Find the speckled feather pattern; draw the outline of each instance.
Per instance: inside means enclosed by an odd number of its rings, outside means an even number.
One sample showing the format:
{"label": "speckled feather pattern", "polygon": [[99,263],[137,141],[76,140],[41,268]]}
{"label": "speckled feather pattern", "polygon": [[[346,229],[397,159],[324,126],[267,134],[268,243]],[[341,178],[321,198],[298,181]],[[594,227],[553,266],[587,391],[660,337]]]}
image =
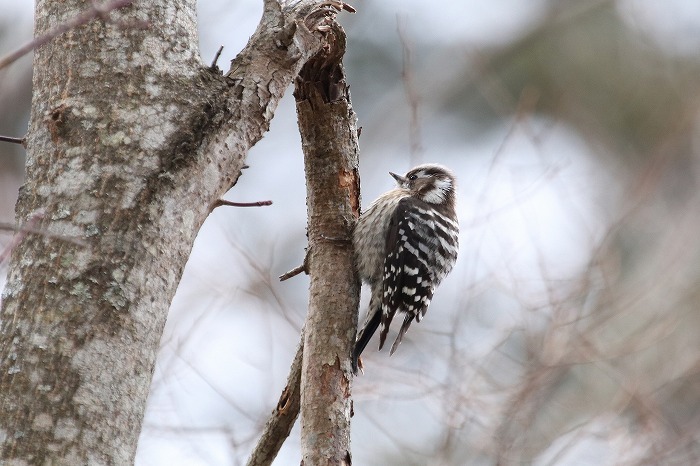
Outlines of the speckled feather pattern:
{"label": "speckled feather pattern", "polygon": [[378,197],[360,217],[353,233],[356,266],[362,280],[370,285],[372,293],[366,318],[358,334],[358,340],[353,355],[353,369],[357,371],[357,359],[374,332],[379,328],[381,350],[387,335],[389,325],[397,312],[401,312],[405,318],[390,352],[393,353],[413,320],[420,321],[425,314],[435,289],[452,268],[456,260],[458,247],[458,227],[455,209],[455,177],[449,170],[439,165],[425,164],[414,168],[403,177],[394,174],[399,186]]}

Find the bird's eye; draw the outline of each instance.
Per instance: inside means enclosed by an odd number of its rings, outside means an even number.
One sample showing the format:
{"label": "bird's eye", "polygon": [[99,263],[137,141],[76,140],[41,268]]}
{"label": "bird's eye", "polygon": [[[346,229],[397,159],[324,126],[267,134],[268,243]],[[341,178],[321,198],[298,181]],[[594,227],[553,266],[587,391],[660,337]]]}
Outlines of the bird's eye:
{"label": "bird's eye", "polygon": [[413,174],[409,176],[408,179],[412,181],[416,180],[419,177],[415,174]]}

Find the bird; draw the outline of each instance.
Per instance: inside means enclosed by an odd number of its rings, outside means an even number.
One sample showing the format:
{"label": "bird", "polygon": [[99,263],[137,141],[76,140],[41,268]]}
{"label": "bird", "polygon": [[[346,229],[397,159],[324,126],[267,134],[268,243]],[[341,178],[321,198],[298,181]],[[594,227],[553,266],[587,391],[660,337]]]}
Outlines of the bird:
{"label": "bird", "polygon": [[370,286],[371,296],[365,320],[358,333],[351,360],[353,373],[357,374],[362,367],[360,356],[375,332],[379,329],[379,350],[383,348],[392,320],[398,311],[403,313],[404,319],[389,355],[394,353],[414,319],[418,322],[424,317],[436,288],[452,269],[457,259],[459,226],[455,208],[456,178],[449,169],[439,164],[423,164],[415,167],[402,176],[388,172],[396,180],[397,186],[381,195],[360,215],[354,228],[352,237],[355,265],[361,280]]}

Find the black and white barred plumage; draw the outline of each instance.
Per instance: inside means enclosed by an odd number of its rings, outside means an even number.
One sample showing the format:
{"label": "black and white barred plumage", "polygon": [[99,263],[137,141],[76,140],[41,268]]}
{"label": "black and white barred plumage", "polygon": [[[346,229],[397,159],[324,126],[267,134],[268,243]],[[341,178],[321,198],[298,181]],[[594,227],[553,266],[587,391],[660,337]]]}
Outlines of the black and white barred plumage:
{"label": "black and white barred plumage", "polygon": [[396,179],[398,186],[377,198],[359,218],[353,234],[356,266],[362,281],[370,285],[372,294],[366,319],[359,332],[352,357],[353,372],[357,373],[359,357],[378,327],[380,338],[379,350],[383,347],[391,321],[398,311],[404,312],[404,320],[389,354],[393,354],[413,320],[420,321],[425,314],[435,289],[451,270],[456,260],[458,248],[458,226],[455,208],[455,177],[447,168],[436,164],[426,164],[415,167],[404,176],[389,173]]}

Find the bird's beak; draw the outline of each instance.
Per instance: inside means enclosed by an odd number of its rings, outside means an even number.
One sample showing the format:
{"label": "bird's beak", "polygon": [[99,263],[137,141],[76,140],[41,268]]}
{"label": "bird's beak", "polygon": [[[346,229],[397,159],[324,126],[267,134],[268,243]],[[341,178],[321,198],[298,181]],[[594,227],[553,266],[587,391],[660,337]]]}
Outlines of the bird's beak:
{"label": "bird's beak", "polygon": [[403,185],[406,181],[406,178],[404,177],[391,172],[388,173],[396,180],[399,185]]}

